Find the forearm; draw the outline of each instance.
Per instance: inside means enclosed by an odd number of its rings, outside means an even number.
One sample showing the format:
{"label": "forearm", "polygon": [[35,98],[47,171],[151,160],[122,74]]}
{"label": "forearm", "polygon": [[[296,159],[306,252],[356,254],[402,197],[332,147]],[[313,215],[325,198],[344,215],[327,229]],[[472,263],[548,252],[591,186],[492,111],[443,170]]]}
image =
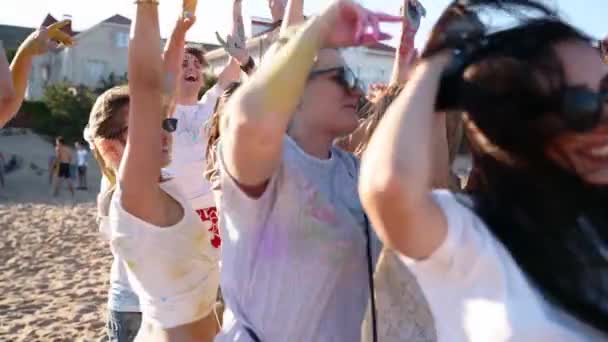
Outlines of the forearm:
{"label": "forearm", "polygon": [[160,35],[158,25],[158,14],[157,5],[149,3],[139,3],[137,7],[136,17],[132,30],[132,38],[130,43],[128,68],[130,85],[130,113],[128,121],[129,131],[124,159],[120,171],[121,179],[129,189],[142,192],[158,182],[160,176],[161,160],[161,139],[162,101],[163,96],[161,59],[160,50]]}
{"label": "forearm", "polygon": [[24,99],[32,66],[33,57],[20,48],[16,54],[10,67],[10,79],[12,83],[12,92],[11,97],[3,97],[4,101],[0,110],[0,126],[2,126],[12,118],[18,111]]}
{"label": "forearm", "polygon": [[395,58],[391,78],[389,85],[396,85],[400,84],[405,83],[407,73],[408,69],[407,66],[411,51],[410,50],[414,47],[410,45],[408,41],[407,22],[405,16],[401,26],[401,34],[399,43],[397,48],[395,52]]}
{"label": "forearm", "polygon": [[225,111],[229,114],[222,123],[222,129],[226,138],[221,145],[225,156],[226,165],[231,175],[243,185],[256,186],[266,181],[273,173],[280,160],[282,143],[289,122],[302,94],[316,55],[321,47],[322,28],[319,21],[313,21],[300,31],[273,56],[273,63],[264,63],[233,97]]}
{"label": "forearm", "polygon": [[220,88],[223,89],[227,88],[228,85],[234,82],[238,82],[240,79],[240,74],[241,72],[240,65],[236,59],[231,57],[228,63],[222,70],[218,76],[218,80],[217,83]]}
{"label": "forearm", "polygon": [[433,157],[432,188],[437,188],[446,189],[450,187],[450,165],[447,136],[446,123],[446,113],[438,113],[434,115],[433,132],[433,151],[432,155]]}
{"label": "forearm", "polygon": [[447,228],[446,220],[439,208],[428,195],[432,184],[434,163],[433,158],[433,130],[437,122],[434,110],[434,102],[440,70],[432,70],[425,65],[416,69],[403,91],[385,115],[365,152],[362,164],[359,188],[362,202],[377,232],[386,245],[412,258],[423,259],[432,254],[445,239]]}
{"label": "forearm", "polygon": [[405,83],[407,79],[408,69],[412,51],[408,51],[406,55],[403,55],[400,50],[402,49],[400,47],[396,52],[395,60],[393,66],[391,77],[389,84],[389,86],[393,86],[400,85]]}
{"label": "forearm", "polygon": [[175,28],[165,46],[163,54],[163,72],[165,76],[165,91],[169,93],[170,96],[177,94],[179,91],[179,84],[178,80],[181,79],[182,71],[182,67],[181,67],[184,56],[185,36],[185,32],[182,32]]}
{"label": "forearm", "polygon": [[431,69],[425,64],[416,69],[411,79],[393,105],[390,107],[368,146],[366,157],[378,172],[386,172],[389,179],[397,179],[400,188],[395,190],[413,197],[425,196],[430,188],[433,177],[434,157],[433,151],[435,143],[433,141],[436,119],[434,112],[435,97],[440,71]]}
{"label": "forearm", "polygon": [[322,45],[322,24],[320,20],[314,20],[296,34],[273,56],[273,62],[264,64],[241,90],[235,95],[235,99],[232,103],[241,103],[243,110],[236,111],[236,116],[241,117],[242,121],[254,124],[274,123],[275,129],[283,133],[298,103],[305,86],[316,56]]}
{"label": "forearm", "polygon": [[286,9],[285,16],[282,23],[281,28],[281,32],[285,32],[288,27],[299,24],[305,20],[303,10],[304,0],[289,0]]}

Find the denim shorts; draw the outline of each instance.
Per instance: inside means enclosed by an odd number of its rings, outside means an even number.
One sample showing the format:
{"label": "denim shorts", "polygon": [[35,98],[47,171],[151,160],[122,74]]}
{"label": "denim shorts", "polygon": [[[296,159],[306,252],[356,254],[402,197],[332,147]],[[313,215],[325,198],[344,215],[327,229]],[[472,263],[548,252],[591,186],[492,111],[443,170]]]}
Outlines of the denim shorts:
{"label": "denim shorts", "polygon": [[140,327],[142,318],[141,313],[135,312],[119,312],[110,310],[108,313],[108,318],[106,327],[109,342],[132,342],[136,337]]}

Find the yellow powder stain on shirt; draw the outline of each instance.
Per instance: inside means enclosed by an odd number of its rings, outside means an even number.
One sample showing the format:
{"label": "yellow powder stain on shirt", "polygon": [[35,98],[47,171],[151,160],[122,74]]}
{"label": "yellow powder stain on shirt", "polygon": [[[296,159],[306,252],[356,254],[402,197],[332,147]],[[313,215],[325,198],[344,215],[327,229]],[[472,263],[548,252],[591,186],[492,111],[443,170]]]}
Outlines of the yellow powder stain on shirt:
{"label": "yellow powder stain on shirt", "polygon": [[177,280],[185,276],[189,273],[189,267],[185,266],[182,264],[177,264],[170,268],[170,277],[175,280]]}
{"label": "yellow powder stain on shirt", "polygon": [[127,267],[132,270],[134,270],[136,266],[136,263],[135,262],[131,260],[127,260],[126,263]]}
{"label": "yellow powder stain on shirt", "polygon": [[196,247],[200,246],[207,242],[206,239],[207,235],[203,231],[199,232],[194,236],[194,238],[193,242]]}

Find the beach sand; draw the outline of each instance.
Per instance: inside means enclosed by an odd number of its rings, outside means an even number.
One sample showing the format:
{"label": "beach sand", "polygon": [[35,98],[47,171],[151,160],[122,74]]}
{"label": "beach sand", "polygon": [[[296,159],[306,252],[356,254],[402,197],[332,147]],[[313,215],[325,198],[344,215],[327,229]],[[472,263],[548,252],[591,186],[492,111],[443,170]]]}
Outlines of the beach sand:
{"label": "beach sand", "polygon": [[0,341],[99,341],[104,339],[105,312],[111,257],[108,245],[99,236],[95,219],[95,199],[99,183],[99,172],[94,166],[95,162],[90,160],[89,192],[79,191],[73,200],[65,188],[59,198],[51,198],[46,170],[49,156],[53,153],[53,146],[37,136],[31,134],[11,136],[0,135],[0,152],[7,154],[17,154],[23,162],[19,170],[5,176],[6,188],[0,190]]}

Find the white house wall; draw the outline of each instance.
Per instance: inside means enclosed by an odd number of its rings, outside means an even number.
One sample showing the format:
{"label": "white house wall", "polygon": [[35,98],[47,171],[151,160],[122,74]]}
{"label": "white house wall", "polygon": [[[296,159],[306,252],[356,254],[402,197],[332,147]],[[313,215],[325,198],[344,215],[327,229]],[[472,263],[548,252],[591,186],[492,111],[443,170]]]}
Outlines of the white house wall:
{"label": "white house wall", "polygon": [[[129,34],[129,26],[110,23],[101,23],[81,33],[76,36],[77,44],[69,48],[64,48],[40,57],[35,58],[27,92],[27,100],[40,100],[44,93],[44,88],[48,85],[57,83],[65,80],[74,85],[84,85],[91,88],[99,87],[101,79],[107,78],[112,72],[118,77],[122,76],[127,72],[128,62],[128,50],[126,46],[121,47],[117,46],[116,33]],[[97,77],[92,77],[91,68],[93,64],[101,71]],[[42,71],[45,66],[49,68],[48,81],[43,80]]]}
{"label": "white house wall", "polygon": [[[93,88],[99,86],[101,79],[107,77],[111,72],[120,77],[127,72],[128,64],[128,47],[120,47],[116,45],[116,33],[121,33],[129,34],[129,27],[115,24],[103,23],[90,30],[83,33],[75,46],[71,48],[68,54],[70,59],[73,61],[71,71],[64,76],[73,84],[81,84]],[[99,65],[103,65],[102,71],[98,77],[93,77],[91,73],[91,64]]]}
{"label": "white house wall", "polygon": [[[343,55],[347,64],[355,73],[360,79],[366,90],[371,83],[387,83],[390,78],[392,70],[394,58],[394,53],[387,51],[371,50],[367,48],[356,48],[343,50]],[[218,53],[215,51],[207,55],[210,66],[209,71],[215,75],[219,74],[228,61],[228,56],[224,53]],[[264,54],[260,52],[259,44],[249,48],[250,53],[259,66],[260,56]]]}

